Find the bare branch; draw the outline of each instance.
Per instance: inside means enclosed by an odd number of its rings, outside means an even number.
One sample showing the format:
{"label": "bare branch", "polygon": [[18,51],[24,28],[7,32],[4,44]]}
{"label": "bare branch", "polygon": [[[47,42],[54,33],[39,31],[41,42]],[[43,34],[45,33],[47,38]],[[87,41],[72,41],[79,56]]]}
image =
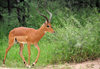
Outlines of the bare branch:
{"label": "bare branch", "polygon": [[[47,21],[48,23],[49,21],[48,19],[44,14],[40,13],[39,9],[37,9],[40,7],[37,7],[37,8],[36,8],[39,14],[44,17]],[[39,6],[39,1],[37,5],[37,6]]]}

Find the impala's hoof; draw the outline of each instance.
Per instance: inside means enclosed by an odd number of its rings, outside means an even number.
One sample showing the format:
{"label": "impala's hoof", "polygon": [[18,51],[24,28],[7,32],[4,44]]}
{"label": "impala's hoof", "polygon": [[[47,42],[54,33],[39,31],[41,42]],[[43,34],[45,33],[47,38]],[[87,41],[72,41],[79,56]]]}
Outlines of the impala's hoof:
{"label": "impala's hoof", "polygon": [[31,66],[30,65],[26,65],[27,68],[31,68]]}
{"label": "impala's hoof", "polygon": [[3,64],[5,64],[5,60],[3,60]]}
{"label": "impala's hoof", "polygon": [[34,66],[36,64],[34,63],[31,65]]}
{"label": "impala's hoof", "polygon": [[3,64],[2,67],[5,67],[5,64]]}

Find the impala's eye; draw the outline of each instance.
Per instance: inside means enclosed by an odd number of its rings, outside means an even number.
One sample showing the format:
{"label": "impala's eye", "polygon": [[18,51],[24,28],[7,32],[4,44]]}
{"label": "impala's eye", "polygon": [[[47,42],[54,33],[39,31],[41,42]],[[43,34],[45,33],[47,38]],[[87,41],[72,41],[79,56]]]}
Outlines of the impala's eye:
{"label": "impala's eye", "polygon": [[46,26],[49,27],[49,25]]}

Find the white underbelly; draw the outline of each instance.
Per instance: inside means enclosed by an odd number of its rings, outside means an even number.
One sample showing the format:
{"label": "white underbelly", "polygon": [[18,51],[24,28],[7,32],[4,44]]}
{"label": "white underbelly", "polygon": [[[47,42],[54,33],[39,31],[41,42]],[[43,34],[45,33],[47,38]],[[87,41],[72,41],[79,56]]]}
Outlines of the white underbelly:
{"label": "white underbelly", "polygon": [[26,42],[20,42],[18,43],[27,44],[27,42]]}
{"label": "white underbelly", "polygon": [[27,36],[15,36],[15,42],[25,44],[27,44],[27,40],[26,42]]}

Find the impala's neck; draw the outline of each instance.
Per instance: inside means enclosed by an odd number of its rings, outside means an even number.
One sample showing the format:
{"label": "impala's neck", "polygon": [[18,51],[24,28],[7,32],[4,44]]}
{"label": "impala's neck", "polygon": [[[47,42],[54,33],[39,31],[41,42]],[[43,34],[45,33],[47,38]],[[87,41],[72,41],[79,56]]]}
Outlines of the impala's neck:
{"label": "impala's neck", "polygon": [[41,38],[43,37],[45,33],[45,29],[43,25],[37,30],[37,32]]}

